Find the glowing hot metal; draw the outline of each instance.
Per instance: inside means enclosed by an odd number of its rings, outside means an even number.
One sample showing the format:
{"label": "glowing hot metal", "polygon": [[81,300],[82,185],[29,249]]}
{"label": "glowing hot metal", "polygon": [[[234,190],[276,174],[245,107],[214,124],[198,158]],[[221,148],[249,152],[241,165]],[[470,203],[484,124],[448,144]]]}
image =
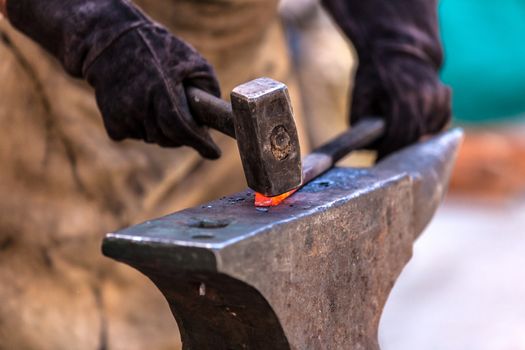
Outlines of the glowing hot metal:
{"label": "glowing hot metal", "polygon": [[255,194],[255,206],[258,207],[271,207],[276,206],[280,204],[286,199],[295,193],[299,188],[295,189],[280,195],[271,197],[264,196],[264,195],[257,192]]}

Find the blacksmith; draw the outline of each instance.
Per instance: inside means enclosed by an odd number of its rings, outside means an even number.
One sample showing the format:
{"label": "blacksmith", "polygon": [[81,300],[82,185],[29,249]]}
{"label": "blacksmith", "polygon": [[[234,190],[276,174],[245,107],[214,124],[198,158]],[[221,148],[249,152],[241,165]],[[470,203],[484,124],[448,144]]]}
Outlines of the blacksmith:
{"label": "blacksmith", "polygon": [[[292,100],[299,101],[281,24],[277,16],[278,0],[182,0],[178,1],[138,0],[134,3],[127,0],[0,0],[0,11],[8,20],[0,23],[0,125],[3,132],[0,141],[0,295],[0,349],[162,349],[171,347],[178,340],[172,332],[174,321],[156,289],[138,273],[103,258],[98,249],[103,233],[211,198],[220,191],[235,190],[243,176],[234,143],[225,137],[213,136],[193,120],[186,101],[185,87],[196,86],[218,96],[234,86],[260,76],[268,76],[291,86]],[[359,61],[353,89],[350,124],[369,114],[383,116],[387,123],[387,135],[375,146],[381,157],[444,127],[450,118],[450,91],[440,81],[437,73],[443,61],[437,26],[436,0],[324,0],[325,7],[355,47]],[[219,158],[222,150],[223,157],[214,163],[201,160]]]}

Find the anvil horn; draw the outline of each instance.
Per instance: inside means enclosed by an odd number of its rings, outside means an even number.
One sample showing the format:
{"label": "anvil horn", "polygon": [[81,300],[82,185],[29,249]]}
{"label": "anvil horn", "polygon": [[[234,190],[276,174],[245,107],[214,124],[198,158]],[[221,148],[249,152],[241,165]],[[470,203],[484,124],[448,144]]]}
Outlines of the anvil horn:
{"label": "anvil horn", "polygon": [[462,135],[460,130],[452,130],[398,152],[369,169],[336,168],[310,183],[283,204],[268,211],[256,210],[253,206],[253,192],[248,191],[132,227],[106,236],[103,245],[103,254],[135,267],[149,277],[164,294],[179,325],[184,349],[378,349],[377,332],[380,315],[388,295],[397,277],[411,256],[413,242],[430,220],[444,194]]}
{"label": "anvil horn", "polygon": [[463,131],[460,129],[453,129],[445,133],[426,142],[418,144],[400,151],[386,158],[375,167],[375,171],[392,171],[400,173],[405,172],[412,178],[413,184],[414,231],[417,237],[424,229],[431,220],[441,201],[446,192],[458,149],[462,140]]}

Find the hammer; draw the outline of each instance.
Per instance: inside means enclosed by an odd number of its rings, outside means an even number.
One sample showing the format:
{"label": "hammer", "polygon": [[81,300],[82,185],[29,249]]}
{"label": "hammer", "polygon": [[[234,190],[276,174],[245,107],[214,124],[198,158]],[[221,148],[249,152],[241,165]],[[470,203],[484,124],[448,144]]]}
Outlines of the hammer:
{"label": "hammer", "polygon": [[195,120],[201,124],[206,125],[236,139],[247,183],[253,190],[266,196],[275,196],[287,192],[300,186],[302,182],[302,168],[299,141],[288,90],[285,84],[268,78],[259,78],[238,86],[231,92],[231,104],[197,88],[191,87],[186,90],[190,107]]}

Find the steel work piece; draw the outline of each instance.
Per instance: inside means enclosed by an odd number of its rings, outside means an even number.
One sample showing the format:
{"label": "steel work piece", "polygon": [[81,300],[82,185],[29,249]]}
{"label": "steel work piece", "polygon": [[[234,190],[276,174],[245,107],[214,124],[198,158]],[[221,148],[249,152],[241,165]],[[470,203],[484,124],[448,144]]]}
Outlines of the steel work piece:
{"label": "steel work piece", "polygon": [[453,129],[421,143],[406,148],[384,159],[374,167],[366,169],[334,168],[304,187],[282,205],[265,211],[253,208],[253,191],[244,192],[107,235],[103,244],[104,254],[138,269],[150,278],[164,294],[178,323],[185,349],[378,349],[377,333],[379,318],[388,295],[397,277],[411,256],[413,242],[431,219],[445,192],[462,135],[461,131]]}

